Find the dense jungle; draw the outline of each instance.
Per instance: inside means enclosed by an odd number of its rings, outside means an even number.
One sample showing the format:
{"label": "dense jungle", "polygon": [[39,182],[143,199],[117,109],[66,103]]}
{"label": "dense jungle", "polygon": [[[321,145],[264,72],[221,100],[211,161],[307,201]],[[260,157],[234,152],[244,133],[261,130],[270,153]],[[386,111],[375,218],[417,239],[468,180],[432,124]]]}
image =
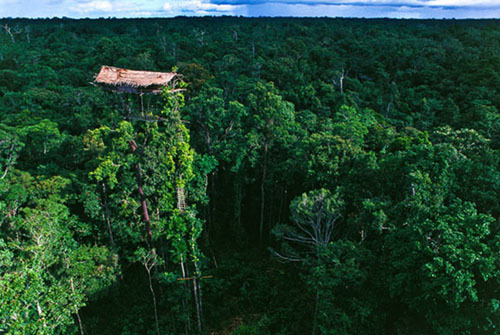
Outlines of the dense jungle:
{"label": "dense jungle", "polygon": [[[245,335],[262,334],[420,334],[500,334],[500,161],[500,20],[471,20],[315,19],[213,17],[174,19],[0,19],[0,334],[221,334]],[[145,71],[176,72],[181,78],[158,95],[115,94],[95,85],[94,80],[102,65]]]}

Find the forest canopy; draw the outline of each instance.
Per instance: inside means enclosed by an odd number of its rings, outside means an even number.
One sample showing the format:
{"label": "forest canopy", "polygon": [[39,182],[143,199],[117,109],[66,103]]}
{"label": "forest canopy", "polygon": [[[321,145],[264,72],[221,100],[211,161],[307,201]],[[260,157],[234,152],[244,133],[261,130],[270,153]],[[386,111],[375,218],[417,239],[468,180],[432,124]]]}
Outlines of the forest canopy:
{"label": "forest canopy", "polygon": [[[192,18],[179,17],[172,19],[0,19],[0,333],[10,334],[424,334],[497,334],[500,323],[500,112],[500,20],[453,20]],[[108,92],[92,84],[102,65],[145,71],[174,72],[180,75],[157,95]]]}

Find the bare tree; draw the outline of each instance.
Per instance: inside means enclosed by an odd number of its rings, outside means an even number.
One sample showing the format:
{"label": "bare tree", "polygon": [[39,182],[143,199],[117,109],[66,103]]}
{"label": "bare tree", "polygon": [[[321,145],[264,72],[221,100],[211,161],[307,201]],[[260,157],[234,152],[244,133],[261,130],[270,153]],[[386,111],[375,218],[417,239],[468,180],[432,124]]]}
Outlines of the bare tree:
{"label": "bare tree", "polygon": [[290,206],[293,225],[280,225],[274,230],[274,234],[286,244],[282,252],[278,252],[274,251],[274,254],[285,260],[300,261],[310,254],[316,254],[318,247],[325,246],[329,244],[332,240],[336,225],[341,217],[341,210],[344,204],[338,190],[332,194],[329,190],[321,189],[305,193],[293,200]]}
{"label": "bare tree", "polygon": [[[341,197],[338,189],[332,194],[329,190],[321,189],[305,193],[293,200],[290,206],[293,225],[278,225],[273,232],[283,242],[280,252],[271,250],[280,260],[300,262],[305,260],[309,255],[318,258],[321,247],[326,247],[333,239],[336,226],[341,217],[341,213],[344,203]],[[312,329],[312,335],[315,335],[317,326],[317,320],[320,298],[319,291],[316,290],[314,314]]]}
{"label": "bare tree", "polygon": [[332,83],[336,86],[340,88],[341,93],[344,93],[344,80],[347,75],[348,75],[348,71],[345,71],[344,67],[343,69],[342,67],[342,71],[340,75],[338,80],[332,79]]}
{"label": "bare tree", "polygon": [[15,39],[10,27],[6,24],[1,27],[7,32],[7,34],[10,36],[12,43],[15,43]]}
{"label": "bare tree", "polygon": [[31,43],[30,35],[31,31],[31,27],[29,26],[25,26],[24,31],[26,35],[27,42],[30,43]]}

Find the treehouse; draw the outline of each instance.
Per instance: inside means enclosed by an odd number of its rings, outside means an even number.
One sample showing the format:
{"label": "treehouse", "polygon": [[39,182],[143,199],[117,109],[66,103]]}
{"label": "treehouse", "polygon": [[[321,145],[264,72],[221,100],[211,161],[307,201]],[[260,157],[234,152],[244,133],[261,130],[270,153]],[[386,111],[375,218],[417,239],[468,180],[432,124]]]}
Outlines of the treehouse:
{"label": "treehouse", "polygon": [[119,93],[128,93],[141,95],[146,94],[158,94],[162,92],[163,87],[173,83],[174,79],[178,77],[177,73],[162,72],[140,71],[126,69],[107,66],[102,66],[94,81],[95,84],[104,88],[104,89]]}

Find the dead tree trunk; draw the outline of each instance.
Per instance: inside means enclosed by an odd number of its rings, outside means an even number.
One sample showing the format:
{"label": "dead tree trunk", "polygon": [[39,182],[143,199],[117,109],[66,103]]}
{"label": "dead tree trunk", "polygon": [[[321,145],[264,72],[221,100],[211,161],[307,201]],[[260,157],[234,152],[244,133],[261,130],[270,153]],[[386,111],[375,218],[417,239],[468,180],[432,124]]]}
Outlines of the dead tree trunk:
{"label": "dead tree trunk", "polygon": [[12,142],[9,151],[10,149],[9,159],[8,157],[7,162],[5,165],[5,169],[0,179],[4,179],[9,169],[14,163],[14,143]]}
{"label": "dead tree trunk", "polygon": [[10,37],[13,44],[14,43],[15,45],[15,39],[11,31],[11,28],[6,24],[3,26],[2,26]]}
{"label": "dead tree trunk", "polygon": [[344,83],[343,85],[345,77],[345,71],[343,67],[341,76],[339,80],[341,93],[344,93]]}
{"label": "dead tree trunk", "polygon": [[347,75],[347,73],[344,68],[342,68],[342,72],[339,78],[338,82],[334,79],[332,79],[332,82],[334,85],[339,87],[342,94],[344,93],[344,80]]}

